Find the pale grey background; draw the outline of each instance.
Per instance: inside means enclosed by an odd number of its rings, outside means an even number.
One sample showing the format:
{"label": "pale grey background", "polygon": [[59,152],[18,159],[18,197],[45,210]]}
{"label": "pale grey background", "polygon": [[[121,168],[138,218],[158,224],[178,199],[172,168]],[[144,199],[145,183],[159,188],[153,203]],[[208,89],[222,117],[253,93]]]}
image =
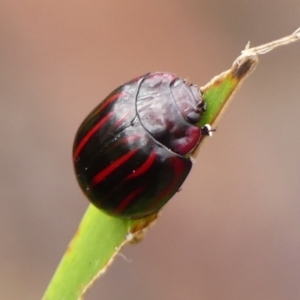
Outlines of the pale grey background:
{"label": "pale grey background", "polygon": [[[116,86],[136,76],[149,71],[170,71],[203,85],[213,76],[228,68],[249,39],[256,45],[288,34],[300,26],[300,0],[257,1],[171,0],[134,1],[68,0],[63,1],[13,0],[1,0],[0,5],[0,212],[0,299],[40,299],[55,268],[88,205],[78,187],[73,172],[71,158],[72,141],[78,126],[87,113]],[[300,126],[300,42],[262,57],[258,68],[241,89],[219,125],[217,134],[204,145],[192,173],[180,193],[167,205],[160,220],[140,245],[126,247],[123,252],[128,261],[119,256],[106,276],[95,285],[86,299],[175,300],[195,299],[212,300],[300,300],[300,142],[299,138]]]}

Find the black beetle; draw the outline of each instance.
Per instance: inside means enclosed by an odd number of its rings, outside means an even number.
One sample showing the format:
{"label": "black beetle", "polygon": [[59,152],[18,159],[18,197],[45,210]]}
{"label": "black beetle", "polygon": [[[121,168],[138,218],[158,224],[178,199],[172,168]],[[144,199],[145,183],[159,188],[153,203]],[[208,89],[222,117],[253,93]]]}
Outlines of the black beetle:
{"label": "black beetle", "polygon": [[180,188],[190,171],[192,166],[190,155],[199,142],[202,134],[209,134],[209,128],[197,125],[206,109],[200,90],[197,86],[193,85],[171,73],[148,73],[123,85],[116,89],[88,115],[79,128],[75,138],[73,149],[73,159],[78,182],[86,196],[95,206],[112,215],[133,219],[142,218],[157,212]]}

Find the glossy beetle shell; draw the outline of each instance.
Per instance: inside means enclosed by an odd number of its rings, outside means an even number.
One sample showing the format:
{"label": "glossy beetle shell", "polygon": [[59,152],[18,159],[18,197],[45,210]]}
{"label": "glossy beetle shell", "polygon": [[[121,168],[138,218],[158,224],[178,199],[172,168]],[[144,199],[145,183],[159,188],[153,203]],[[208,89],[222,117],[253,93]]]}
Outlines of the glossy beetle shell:
{"label": "glossy beetle shell", "polygon": [[180,188],[190,171],[192,164],[188,154],[195,148],[201,138],[201,128],[193,124],[199,121],[205,109],[205,105],[198,88],[170,73],[150,73],[133,80],[121,86],[115,90],[89,114],[80,127],[75,138],[73,150],[73,157],[76,175],[80,186],[87,197],[97,207],[110,214],[127,218],[142,218],[158,211]]}

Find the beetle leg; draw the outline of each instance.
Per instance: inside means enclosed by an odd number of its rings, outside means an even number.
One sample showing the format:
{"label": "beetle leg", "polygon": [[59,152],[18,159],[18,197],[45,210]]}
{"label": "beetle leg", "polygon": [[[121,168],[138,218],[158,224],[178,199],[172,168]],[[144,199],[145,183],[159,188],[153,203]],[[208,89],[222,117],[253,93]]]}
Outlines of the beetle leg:
{"label": "beetle leg", "polygon": [[205,126],[201,128],[201,131],[202,135],[208,136],[212,136],[213,132],[216,131],[216,128],[212,128],[209,124],[206,124]]}

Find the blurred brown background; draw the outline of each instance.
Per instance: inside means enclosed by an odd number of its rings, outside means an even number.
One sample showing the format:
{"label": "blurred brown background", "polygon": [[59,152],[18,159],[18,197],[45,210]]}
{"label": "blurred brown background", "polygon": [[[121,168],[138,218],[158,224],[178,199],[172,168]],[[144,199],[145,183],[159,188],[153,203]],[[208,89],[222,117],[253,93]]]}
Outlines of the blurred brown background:
{"label": "blurred brown background", "polygon": [[[1,0],[0,5],[0,194],[0,299],[40,299],[56,267],[88,204],[78,187],[73,173],[71,151],[74,134],[86,114],[115,87],[131,78],[149,71],[171,71],[202,86],[212,77],[231,66],[232,62],[250,39],[254,46],[288,34],[300,26],[300,0],[257,1],[172,0],[132,1],[75,0],[71,1]],[[183,189],[166,207],[157,225],[149,231],[145,240],[139,245],[126,247],[123,252],[128,260],[118,257],[110,270],[90,291],[86,299],[158,300],[173,299],[233,300],[237,299],[250,300],[300,300],[300,118],[300,42],[261,57],[261,62],[257,70],[245,83],[219,125],[217,133],[204,145],[193,170]]]}

